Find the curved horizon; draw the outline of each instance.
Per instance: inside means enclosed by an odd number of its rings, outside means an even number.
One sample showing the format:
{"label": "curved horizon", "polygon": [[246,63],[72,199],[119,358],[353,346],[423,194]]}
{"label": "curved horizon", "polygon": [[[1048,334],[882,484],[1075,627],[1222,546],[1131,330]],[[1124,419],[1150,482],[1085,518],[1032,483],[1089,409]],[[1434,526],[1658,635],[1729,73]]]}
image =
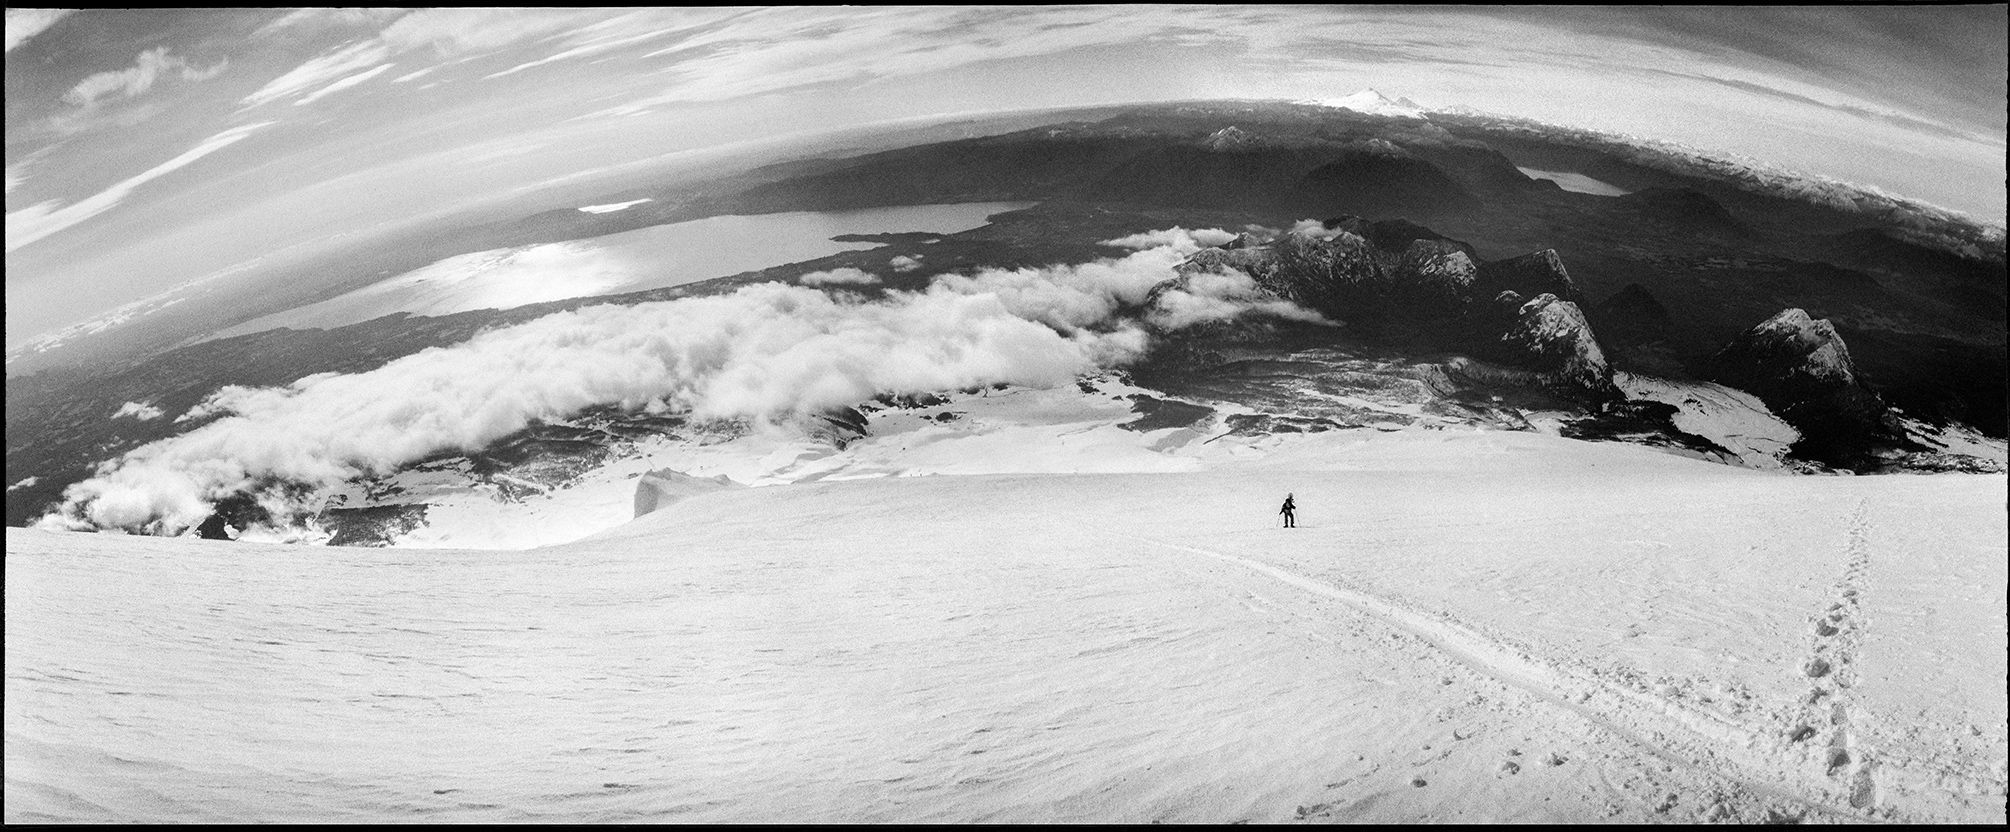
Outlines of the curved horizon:
{"label": "curved horizon", "polygon": [[1834,8],[1067,7],[1015,8],[395,9],[7,12],[8,344],[265,255],[454,210],[585,171],[773,139],[887,123],[1073,107],[1209,99],[1331,99],[1369,87],[1437,110],[1457,105],[1544,122],[1668,141],[1847,182],[2003,224],[2005,7]]}

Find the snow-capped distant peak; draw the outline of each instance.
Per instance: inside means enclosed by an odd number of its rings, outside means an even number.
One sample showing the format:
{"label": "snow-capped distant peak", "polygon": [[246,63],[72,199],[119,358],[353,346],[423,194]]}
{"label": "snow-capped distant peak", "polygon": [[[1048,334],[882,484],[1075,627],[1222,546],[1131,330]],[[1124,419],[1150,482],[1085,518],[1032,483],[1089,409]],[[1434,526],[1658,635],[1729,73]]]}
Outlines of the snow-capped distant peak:
{"label": "snow-capped distant peak", "polygon": [[1375,89],[1370,88],[1341,98],[1308,100],[1299,102],[1337,108],[1343,108],[1364,114],[1395,117],[1426,118],[1425,111],[1421,106],[1406,98],[1390,99]]}

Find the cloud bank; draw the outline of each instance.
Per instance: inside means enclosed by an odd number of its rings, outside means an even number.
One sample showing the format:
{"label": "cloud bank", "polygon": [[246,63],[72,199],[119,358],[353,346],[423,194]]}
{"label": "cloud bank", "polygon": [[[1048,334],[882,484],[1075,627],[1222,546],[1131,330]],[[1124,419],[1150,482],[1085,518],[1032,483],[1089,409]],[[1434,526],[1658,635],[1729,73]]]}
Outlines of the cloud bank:
{"label": "cloud bank", "polygon": [[149,421],[160,417],[164,414],[161,409],[149,403],[133,402],[126,402],[113,414],[113,418],[131,417],[140,421]]}
{"label": "cloud bank", "polygon": [[877,276],[855,268],[844,267],[838,269],[806,273],[799,278],[799,282],[806,286],[851,285],[877,284],[880,280]]}
{"label": "cloud bank", "polygon": [[[1162,331],[1253,312],[1313,321],[1317,316],[1268,295],[1242,274],[1193,275],[1145,309],[1144,301],[1197,248],[1194,239],[1227,239],[1227,231],[1158,232],[1169,243],[1085,264],[940,275],[923,291],[895,291],[872,301],[786,284],[761,284],[724,295],[624,306],[589,306],[485,333],[456,346],[425,350],[367,372],[308,376],[281,388],[222,388],[182,419],[216,419],[103,464],[95,477],[69,488],[61,511],[42,520],[46,526],[177,533],[206,517],[214,501],[235,493],[259,493],[273,501],[281,483],[326,488],[360,476],[384,474],[443,453],[474,451],[540,420],[564,418],[594,405],[690,413],[693,418],[767,420],[854,404],[880,394],[938,391],[1001,383],[1045,387],[1067,384],[1081,373],[1133,362],[1149,350],[1152,326]],[[312,511],[311,496],[285,510]],[[844,269],[842,285],[868,274]]]}
{"label": "cloud bank", "polygon": [[1235,233],[1217,229],[1203,229],[1190,231],[1177,226],[1167,229],[1150,231],[1111,240],[1102,241],[1101,245],[1134,249],[1145,249],[1168,246],[1190,253],[1204,247],[1224,245],[1236,238]]}

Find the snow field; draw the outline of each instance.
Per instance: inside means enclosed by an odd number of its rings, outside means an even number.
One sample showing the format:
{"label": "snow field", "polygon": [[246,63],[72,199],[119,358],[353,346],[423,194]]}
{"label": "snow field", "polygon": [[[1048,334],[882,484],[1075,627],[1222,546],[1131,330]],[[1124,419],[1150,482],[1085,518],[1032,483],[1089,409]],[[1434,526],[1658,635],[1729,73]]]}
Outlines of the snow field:
{"label": "snow field", "polygon": [[[1728,468],[1641,449],[1510,433],[1353,431],[1266,439],[1260,456],[1210,444],[1212,470],[1195,472],[893,477],[711,491],[577,543],[518,552],[319,549],[9,530],[7,567],[6,820],[1347,821],[1994,820],[2004,808],[2004,478],[1975,476],[1797,477]],[[1298,495],[1301,529],[1274,528],[1283,492]]]}

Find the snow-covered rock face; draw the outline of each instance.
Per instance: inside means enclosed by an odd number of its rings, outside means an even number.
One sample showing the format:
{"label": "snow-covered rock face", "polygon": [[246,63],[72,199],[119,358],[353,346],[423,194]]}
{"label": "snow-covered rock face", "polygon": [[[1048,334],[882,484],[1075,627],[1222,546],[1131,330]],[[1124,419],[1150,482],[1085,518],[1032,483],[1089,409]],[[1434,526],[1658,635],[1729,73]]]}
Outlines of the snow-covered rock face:
{"label": "snow-covered rock face", "polygon": [[[1611,392],[1608,361],[1575,299],[1577,290],[1556,250],[1548,249],[1497,261],[1479,262],[1471,246],[1404,221],[1369,222],[1352,216],[1320,223],[1303,223],[1270,244],[1245,243],[1234,250],[1211,249],[1198,252],[1179,268],[1183,273],[1232,268],[1251,275],[1263,288],[1338,320],[1418,321],[1465,332],[1451,337],[1450,347],[1475,347],[1495,358],[1549,374],[1551,384],[1582,387],[1602,396]],[[1502,304],[1501,298],[1512,298],[1516,306]]]}
{"label": "snow-covered rock face", "polygon": [[1314,308],[1337,311],[1349,303],[1351,293],[1375,290],[1387,282],[1387,278],[1371,245],[1363,238],[1343,230],[1335,230],[1330,235],[1321,237],[1304,234],[1288,234],[1273,247],[1278,263],[1277,278],[1279,288],[1304,296]]}
{"label": "snow-covered rock face", "polygon": [[1264,143],[1260,136],[1232,125],[1215,132],[1202,140],[1202,145],[1217,151],[1231,151],[1257,147]]}
{"label": "snow-covered rock face", "polygon": [[1418,331],[1430,331],[1447,349],[1468,350],[1519,369],[1505,374],[1463,363],[1465,377],[1490,384],[1539,385],[1565,395],[1603,401],[1616,396],[1606,355],[1576,302],[1577,291],[1557,251],[1548,249],[1498,261],[1479,262],[1472,247],[1403,220],[1373,222],[1350,216],[1319,223],[1306,221],[1269,243],[1238,239],[1235,249],[1203,249],[1178,267],[1183,275],[1230,268],[1251,276],[1264,290],[1335,319],[1382,327],[1394,337],[1412,337]]}
{"label": "snow-covered rock face", "polygon": [[1789,308],[1749,331],[1742,337],[1742,345],[1758,359],[1784,375],[1797,373],[1846,384],[1855,382],[1854,366],[1844,343],[1827,319],[1813,319],[1801,308]]}
{"label": "snow-covered rock face", "polygon": [[1449,302],[1462,303],[1470,300],[1472,288],[1477,280],[1479,268],[1469,252],[1443,241],[1414,240],[1404,252],[1398,269],[1411,275],[1421,290]]}
{"label": "snow-covered rock face", "polygon": [[1884,407],[1878,397],[1859,382],[1846,345],[1827,319],[1814,319],[1800,308],[1788,308],[1740,335],[1713,357],[1715,380],[1753,393],[1803,433],[1808,451],[1823,462],[1856,464],[1876,434]]}
{"label": "snow-covered rock face", "polygon": [[1750,380],[1785,384],[1803,378],[1834,385],[1850,385],[1855,383],[1855,372],[1846,346],[1827,319],[1813,319],[1801,308],[1789,308],[1742,334],[1720,353],[1719,361],[1727,365],[1726,372],[1741,373]]}
{"label": "snow-covered rock face", "polygon": [[1579,306],[1547,292],[1524,303],[1518,311],[1517,321],[1501,337],[1501,341],[1523,356],[1522,363],[1550,375],[1557,381],[1591,390],[1610,390],[1612,371]]}
{"label": "snow-covered rock face", "polygon": [[1330,227],[1304,224],[1266,248],[1245,249],[1228,259],[1197,262],[1199,268],[1219,262],[1236,264],[1282,295],[1291,296],[1332,316],[1345,318],[1348,306],[1368,302],[1395,304],[1397,314],[1428,317],[1464,314],[1468,305],[1512,290],[1525,298],[1548,293],[1573,303],[1579,296],[1559,255],[1552,249],[1481,264],[1471,246],[1403,221],[1372,222],[1350,217],[1329,221]]}

